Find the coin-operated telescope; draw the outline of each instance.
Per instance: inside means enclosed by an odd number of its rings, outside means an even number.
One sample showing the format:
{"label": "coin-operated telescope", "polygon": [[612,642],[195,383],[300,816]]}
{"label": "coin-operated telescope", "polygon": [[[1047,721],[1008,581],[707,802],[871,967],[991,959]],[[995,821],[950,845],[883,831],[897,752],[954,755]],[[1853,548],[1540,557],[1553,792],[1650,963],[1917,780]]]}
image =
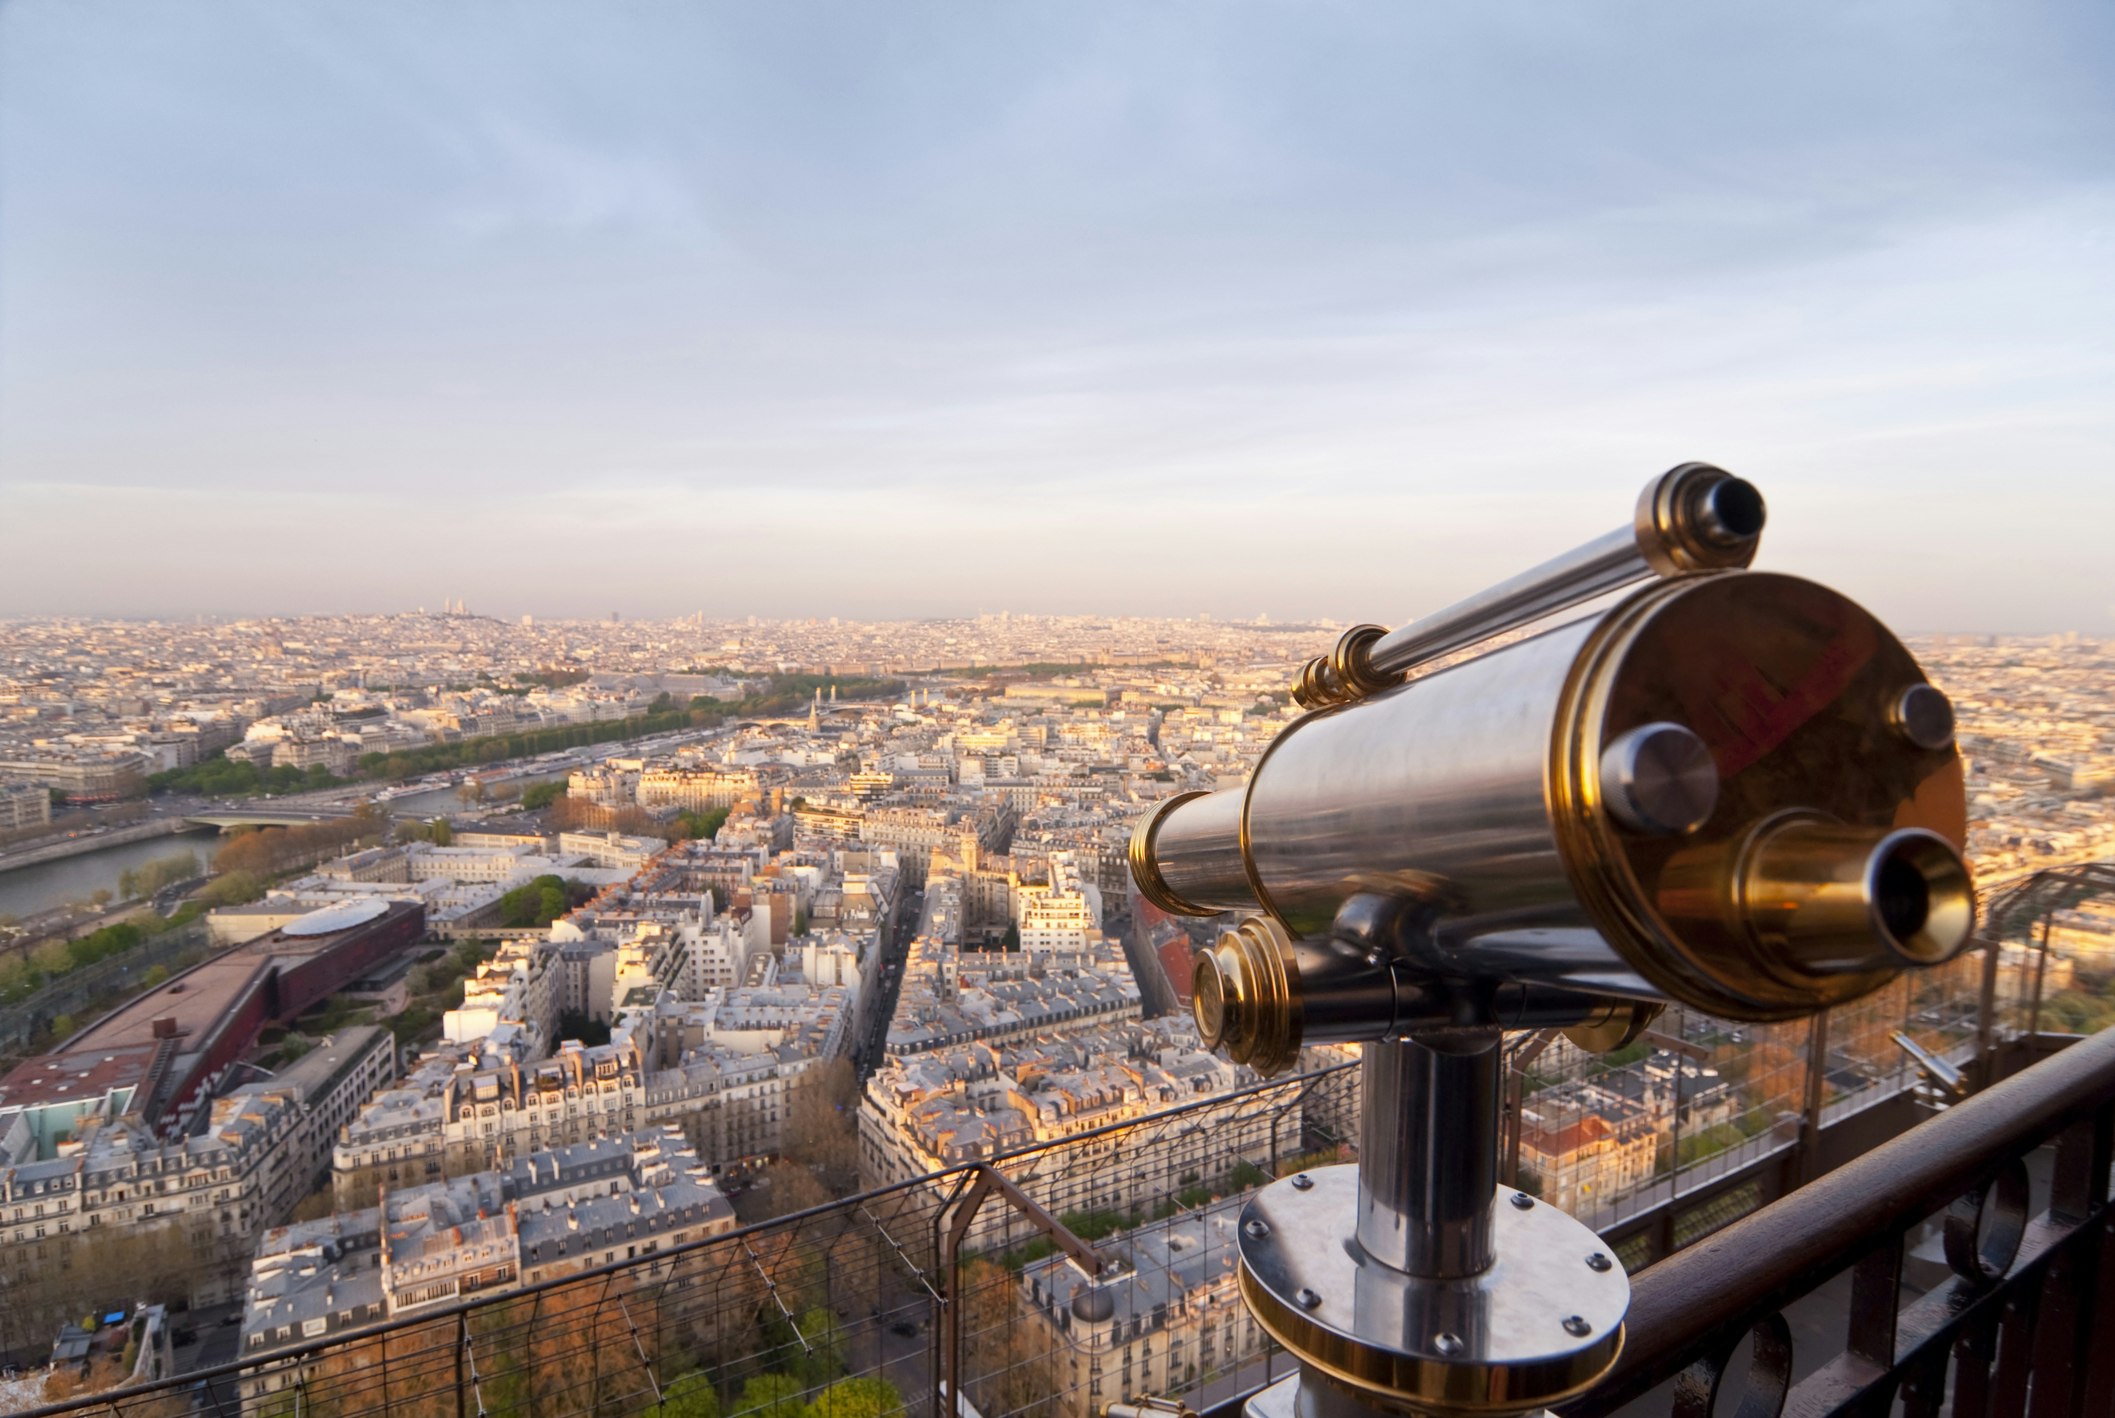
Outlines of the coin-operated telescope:
{"label": "coin-operated telescope", "polygon": [[[1906,970],[1945,963],[1969,942],[1974,910],[1952,708],[1893,634],[1848,598],[1806,580],[1750,570],[1765,516],[1758,492],[1720,469],[1690,462],[1649,483],[1630,525],[1406,628],[1355,627],[1303,671],[1294,696],[1309,712],[1278,733],[1243,788],[1171,797],[1137,824],[1129,855],[1140,893],[1177,915],[1245,914],[1194,962],[1194,1008],[1206,1043],[1268,1075],[1290,1066],[1303,1043],[1363,1042],[1360,1161],[1273,1183],[1250,1200],[1238,1229],[1243,1295],[1262,1326],[1301,1361],[1300,1413],[1523,1413],[1589,1389],[1618,1357],[1630,1287],[1593,1232],[1551,1205],[1497,1186],[1502,1030],[1556,1027],[1590,1050],[1627,1044],[1668,1001],[1744,1021],[1792,1019],[1868,994]],[[1613,600],[1532,635],[1513,634],[1596,600]]]}

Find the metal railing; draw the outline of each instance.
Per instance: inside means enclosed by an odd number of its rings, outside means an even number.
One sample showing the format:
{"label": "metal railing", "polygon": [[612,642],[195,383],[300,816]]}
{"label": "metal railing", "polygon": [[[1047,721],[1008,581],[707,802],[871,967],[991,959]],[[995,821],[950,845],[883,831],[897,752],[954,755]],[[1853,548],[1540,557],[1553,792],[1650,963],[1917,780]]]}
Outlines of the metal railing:
{"label": "metal railing", "polygon": [[[35,1411],[355,1418],[364,1414],[746,1413],[945,1412],[948,1375],[985,1416],[1088,1414],[1115,1400],[1162,1393],[1217,1412],[1286,1367],[1239,1307],[1228,1252],[1211,1251],[1216,1201],[1305,1164],[1353,1156],[1357,1069],[1347,1067],[1263,1083],[735,1229],[673,1250],[301,1340],[298,1335],[207,1370]],[[2019,1382],[2021,1343],[2055,1344],[2048,1317],[2092,1313],[2115,1263],[2089,1251],[2105,1221],[2107,1104],[2115,1098],[2112,1031],[1926,1121],[1912,1063],[1891,1037],[1902,1028],[1988,1086],[2042,1048],[2026,1027],[2049,1009],[2046,963],[1999,977],[2001,942],[2047,945],[2050,916],[2115,883],[2051,873],[1988,912],[1992,946],[1922,993],[1905,988],[1856,1014],[1741,1040],[1721,1020],[1662,1020],[1670,1046],[1719,1059],[1752,1054],[1741,1105],[1763,1125],[1712,1124],[1737,1142],[1715,1151],[1673,1146],[1624,1197],[1582,1207],[1638,1279],[1629,1350],[1615,1381],[1567,1414],[1612,1414],[1625,1398],[1673,1384],[1683,1418],[1741,1381],[1728,1344],[1739,1344],[1765,1391],[1780,1354],[1795,1412],[1852,1411],[1888,1387],[1929,1395],[1934,1352],[1954,1355],[1955,1413],[1974,1413],[1974,1355],[1984,1354],[1999,1398]],[[2022,1230],[2019,1254],[2001,1273],[1886,1307],[1874,1300],[1926,1218],[1981,1185],[1999,1239],[2019,1209],[2011,1164],[2060,1133],[2062,1195]],[[1128,1319],[1069,1326],[1047,1283],[1075,1240],[1143,1298]],[[1793,1353],[1778,1312],[1802,1294],[1841,1287],[1846,1268],[1864,1314],[1841,1354]],[[1801,1256],[1767,1272],[1721,1261],[1735,1253],[1755,1259]],[[1527,1101],[1570,1078],[1522,1080]],[[1160,1273],[1188,1265],[1179,1296]],[[2028,1365],[2031,1393],[2058,1392]],[[1200,1236],[1209,1273],[1194,1282]],[[1823,1403],[1849,1393],[1850,1411]]]}
{"label": "metal railing", "polygon": [[[2080,1041],[1790,1195],[1637,1275],[1628,1325],[1629,1342],[1614,1374],[1590,1395],[1565,1407],[1564,1418],[1598,1418],[1666,1383],[1678,1418],[1735,1412],[1744,1416],[1889,1413],[1899,1398],[1908,1418],[2100,1414],[2115,1411],[2115,1349],[2092,1341],[2115,1311],[2115,1217],[2108,1204],[2115,1117],[2115,1030]],[[1847,1275],[1850,1289],[1839,1351],[1801,1355],[1785,1313],[1798,1302]],[[1914,1232],[1936,1219],[1950,1279],[1920,1294],[1904,1284],[1905,1256]],[[2030,1219],[2030,1154],[2055,1141],[2047,1204]]]}

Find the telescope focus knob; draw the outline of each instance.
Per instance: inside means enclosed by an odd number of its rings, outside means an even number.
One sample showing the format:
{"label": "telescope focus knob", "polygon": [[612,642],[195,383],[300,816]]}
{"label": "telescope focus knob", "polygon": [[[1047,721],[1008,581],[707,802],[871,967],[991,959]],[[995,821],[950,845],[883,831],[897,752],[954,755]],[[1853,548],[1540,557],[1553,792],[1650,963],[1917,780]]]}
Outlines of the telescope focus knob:
{"label": "telescope focus knob", "polygon": [[1698,735],[1680,724],[1662,721],[1642,725],[1619,735],[1603,752],[1600,765],[1600,787],[1606,807],[1616,819],[1634,831],[1657,836],[1687,835],[1705,824],[1717,804],[1721,781],[1709,748]]}
{"label": "telescope focus knob", "polygon": [[1294,951],[1289,935],[1275,920],[1259,916],[1247,918],[1193,958],[1193,1011],[1203,1044],[1270,1077],[1295,1061],[1302,1033]]}

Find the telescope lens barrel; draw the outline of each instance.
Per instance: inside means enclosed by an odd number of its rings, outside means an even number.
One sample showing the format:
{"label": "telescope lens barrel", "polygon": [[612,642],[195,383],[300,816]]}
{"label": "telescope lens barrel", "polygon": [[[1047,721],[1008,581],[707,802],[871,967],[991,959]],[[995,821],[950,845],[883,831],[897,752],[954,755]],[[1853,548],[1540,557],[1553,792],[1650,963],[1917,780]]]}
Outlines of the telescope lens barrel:
{"label": "telescope lens barrel", "polygon": [[1956,848],[1932,832],[1916,829],[1886,833],[1821,822],[1794,821],[1763,833],[1746,857],[1738,888],[1740,906],[1761,949],[1809,974],[1838,974],[1941,964],[1966,944],[1973,921],[1973,893],[1967,868]]}
{"label": "telescope lens barrel", "polygon": [[1162,909],[1176,915],[1209,916],[1254,903],[1246,877],[1241,844],[1241,792],[1184,793],[1162,803],[1138,822],[1131,838],[1129,855],[1134,879],[1144,897]]}

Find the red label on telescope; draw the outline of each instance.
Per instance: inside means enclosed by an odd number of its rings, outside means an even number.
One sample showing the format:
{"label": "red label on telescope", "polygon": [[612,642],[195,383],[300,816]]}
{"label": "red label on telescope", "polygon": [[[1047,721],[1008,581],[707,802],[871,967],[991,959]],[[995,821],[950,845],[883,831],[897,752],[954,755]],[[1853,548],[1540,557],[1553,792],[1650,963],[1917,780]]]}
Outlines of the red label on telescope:
{"label": "red label on telescope", "polygon": [[1870,624],[1862,617],[1850,617],[1823,637],[1785,636],[1776,648],[1793,653],[1773,657],[1768,651],[1752,660],[1732,657],[1715,660],[1708,681],[1708,703],[1692,706],[1700,711],[1690,721],[1699,728],[1716,719],[1720,732],[1707,734],[1721,775],[1732,777],[1781,746],[1817,715],[1836,703],[1873,657],[1877,643]]}

